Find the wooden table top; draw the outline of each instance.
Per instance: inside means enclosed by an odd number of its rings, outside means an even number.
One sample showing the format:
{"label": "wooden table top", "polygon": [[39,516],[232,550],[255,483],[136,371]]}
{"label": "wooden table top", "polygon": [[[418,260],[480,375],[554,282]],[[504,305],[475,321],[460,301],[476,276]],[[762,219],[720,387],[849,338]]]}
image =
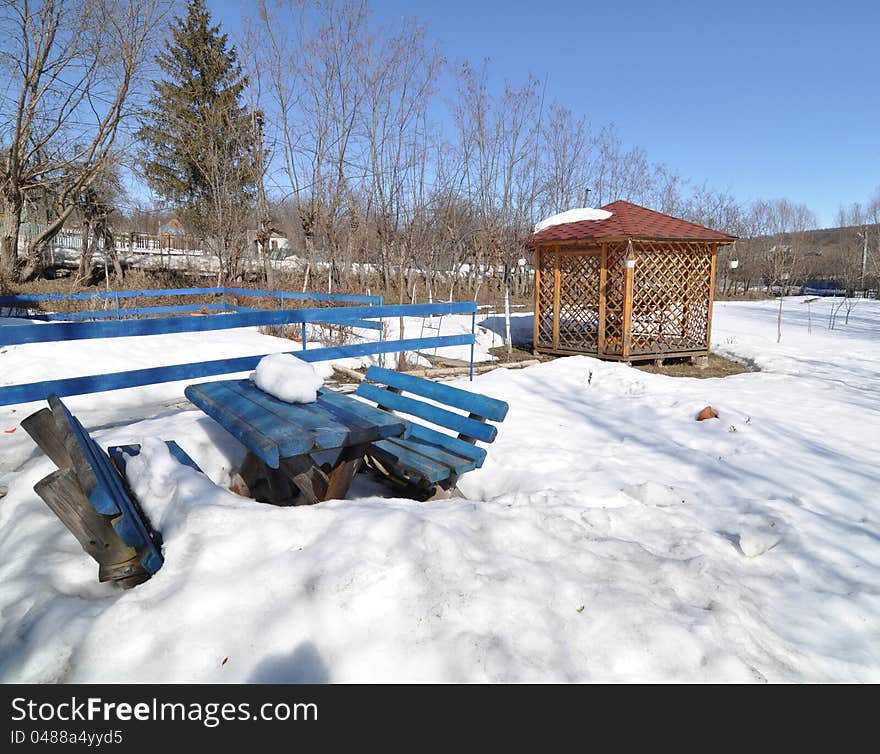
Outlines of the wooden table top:
{"label": "wooden table top", "polygon": [[228,431],[271,468],[279,468],[280,459],[371,442],[381,439],[405,436],[407,423],[404,419],[348,396],[322,387],[315,403],[298,404],[282,401],[260,390],[249,379],[208,382],[188,386],[184,392],[187,398]]}

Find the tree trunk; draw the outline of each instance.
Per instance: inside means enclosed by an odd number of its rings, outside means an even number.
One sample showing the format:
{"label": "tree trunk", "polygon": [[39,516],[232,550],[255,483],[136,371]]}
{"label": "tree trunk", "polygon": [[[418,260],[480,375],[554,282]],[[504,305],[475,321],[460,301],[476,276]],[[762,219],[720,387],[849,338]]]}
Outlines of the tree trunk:
{"label": "tree trunk", "polygon": [[22,281],[31,281],[41,274],[44,268],[44,252],[63,227],[65,222],[72,213],[74,208],[74,204],[70,204],[64,208],[39,236],[32,241],[29,245],[26,262],[20,276]]}
{"label": "tree trunk", "polygon": [[10,280],[15,277],[18,258],[18,243],[21,219],[21,214],[23,203],[20,197],[3,196],[3,225],[2,248],[0,248],[0,275],[3,279]]}

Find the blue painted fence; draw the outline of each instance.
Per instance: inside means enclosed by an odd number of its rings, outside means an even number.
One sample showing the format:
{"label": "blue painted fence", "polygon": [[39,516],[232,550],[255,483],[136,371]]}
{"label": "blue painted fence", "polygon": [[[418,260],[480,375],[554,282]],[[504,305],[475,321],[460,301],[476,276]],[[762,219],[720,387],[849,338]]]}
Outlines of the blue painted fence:
{"label": "blue painted fence", "polygon": [[[44,381],[0,387],[0,406],[43,400],[50,394],[54,393],[61,397],[192,379],[254,370],[265,354],[237,358],[140,369],[121,372]],[[473,334],[372,342],[334,347],[289,352],[308,362],[324,361],[368,355],[459,345],[473,344]]]}
{"label": "blue painted fence", "polygon": [[[473,375],[473,354],[475,339],[476,302],[451,302],[433,304],[334,307],[318,309],[260,310],[210,315],[202,317],[173,317],[145,320],[124,320],[15,325],[0,327],[0,345],[10,345],[98,338],[126,337],[184,332],[200,332],[244,327],[298,323],[323,322],[361,326],[368,323],[381,329],[381,324],[370,321],[387,317],[471,314],[471,334],[372,342],[327,348],[306,349],[305,338],[297,357],[307,361],[323,361],[344,358],[470,344],[471,379]],[[0,387],[0,406],[46,399],[51,392],[61,397],[254,370],[262,355],[203,362],[166,366]]]}
{"label": "blue painted fence", "polygon": [[199,332],[248,327],[320,322],[344,324],[387,317],[438,315],[456,313],[475,314],[476,306],[472,301],[431,304],[333,307],[318,309],[260,310],[194,317],[171,317],[143,320],[126,320],[75,322],[54,322],[47,324],[8,325],[0,328],[0,345],[7,345],[103,338],[127,337],[188,332]]}

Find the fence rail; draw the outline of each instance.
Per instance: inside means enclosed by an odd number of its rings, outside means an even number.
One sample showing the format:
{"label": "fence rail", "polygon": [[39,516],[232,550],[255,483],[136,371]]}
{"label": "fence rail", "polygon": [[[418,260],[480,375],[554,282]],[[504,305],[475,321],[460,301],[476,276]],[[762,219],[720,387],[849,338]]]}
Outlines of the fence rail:
{"label": "fence rail", "polygon": [[[119,319],[113,321],[57,322],[5,326],[0,329],[0,345],[18,345],[88,339],[126,337],[187,332],[203,332],[256,326],[298,324],[303,327],[302,350],[290,351],[308,362],[463,345],[470,345],[470,373],[473,378],[476,302],[469,301],[432,304],[331,307],[319,309],[252,310],[213,314],[200,317],[171,317],[143,320]],[[253,369],[263,356],[244,357],[182,364],[27,383],[0,387],[0,406],[42,400],[53,392],[61,397],[234,373]],[[392,340],[380,340],[341,346],[306,349],[305,323],[345,324],[382,330],[381,320],[386,317],[428,316],[446,314],[470,314],[472,331],[468,334]],[[58,294],[38,294],[32,297],[3,297],[0,302],[16,299],[39,300]],[[298,294],[288,296],[294,299],[309,298],[316,294]],[[218,289],[180,289],[188,294],[193,291],[214,291]],[[246,295],[260,295],[247,289]],[[121,297],[135,292],[120,292]]]}

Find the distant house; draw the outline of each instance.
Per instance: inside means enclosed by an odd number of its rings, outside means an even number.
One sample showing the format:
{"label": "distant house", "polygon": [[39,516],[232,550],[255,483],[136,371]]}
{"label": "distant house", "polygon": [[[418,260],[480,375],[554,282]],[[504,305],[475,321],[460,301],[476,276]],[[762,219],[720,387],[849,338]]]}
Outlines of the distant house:
{"label": "distant house", "polygon": [[[288,237],[276,231],[271,231],[269,239],[269,247],[270,255],[274,257],[285,257],[289,255],[290,241]],[[250,246],[258,257],[261,253],[261,250],[256,231],[249,231]]]}
{"label": "distant house", "polygon": [[161,224],[158,231],[158,235],[184,236],[186,234],[181,222],[176,218],[171,218]]}

